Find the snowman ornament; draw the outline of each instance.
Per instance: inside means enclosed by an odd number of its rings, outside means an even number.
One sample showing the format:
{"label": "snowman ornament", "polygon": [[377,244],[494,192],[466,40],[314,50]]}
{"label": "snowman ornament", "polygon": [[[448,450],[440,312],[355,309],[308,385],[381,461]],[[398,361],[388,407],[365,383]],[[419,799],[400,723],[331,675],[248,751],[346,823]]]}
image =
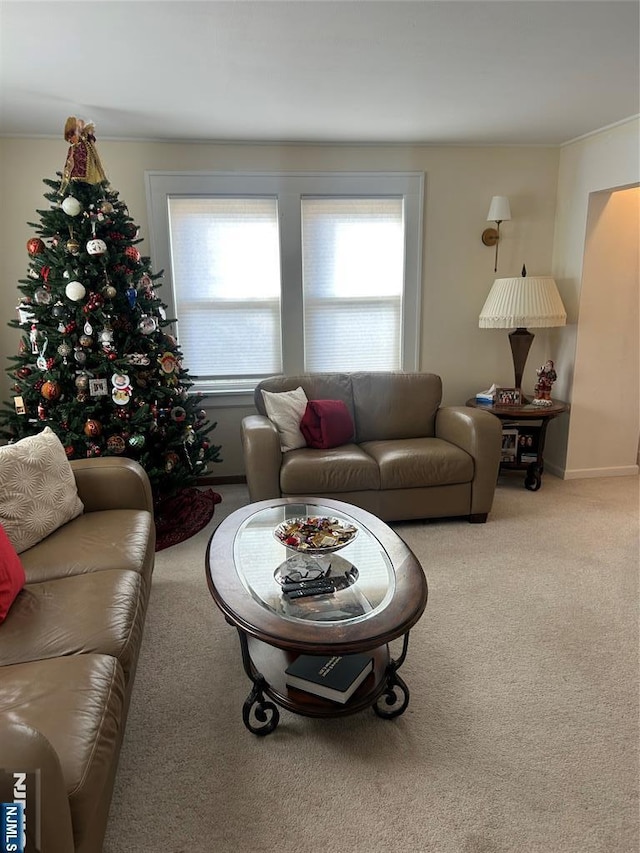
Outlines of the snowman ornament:
{"label": "snowman ornament", "polygon": [[131,385],[129,376],[125,374],[116,373],[112,375],[111,380],[113,386],[112,393],[112,400],[118,405],[125,405],[129,402],[133,390]]}

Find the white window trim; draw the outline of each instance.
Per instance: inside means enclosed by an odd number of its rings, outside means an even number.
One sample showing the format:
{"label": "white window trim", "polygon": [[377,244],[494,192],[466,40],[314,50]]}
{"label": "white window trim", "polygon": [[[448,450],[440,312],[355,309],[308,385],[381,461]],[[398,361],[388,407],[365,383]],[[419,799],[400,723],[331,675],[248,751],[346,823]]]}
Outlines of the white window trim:
{"label": "white window trim", "polygon": [[[169,213],[169,197],[190,197],[220,195],[277,195],[279,216],[281,221],[281,273],[283,282],[297,282],[296,295],[289,306],[288,317],[293,313],[293,324],[301,340],[294,340],[294,349],[302,347],[303,322],[300,205],[300,194],[307,195],[338,197],[403,195],[405,208],[405,271],[402,326],[402,369],[409,371],[418,370],[420,342],[422,237],[423,229],[424,172],[280,172],[160,171],[145,171],[151,261],[154,272],[165,270],[159,297],[168,305],[168,317],[176,317],[174,290],[171,272]],[[253,382],[242,383],[234,380],[227,389],[194,378],[193,391],[205,393],[213,406],[249,406],[253,404]],[[283,351],[283,374],[298,372],[299,368],[288,362],[288,353]],[[177,335],[176,329],[172,325],[168,330]]]}

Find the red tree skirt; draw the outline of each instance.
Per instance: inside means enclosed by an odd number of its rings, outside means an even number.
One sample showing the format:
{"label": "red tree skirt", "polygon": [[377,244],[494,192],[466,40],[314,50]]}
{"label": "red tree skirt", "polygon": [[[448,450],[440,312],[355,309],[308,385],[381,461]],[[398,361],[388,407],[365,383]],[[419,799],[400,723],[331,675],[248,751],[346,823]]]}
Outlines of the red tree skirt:
{"label": "red tree skirt", "polygon": [[160,501],[155,510],[156,536],[156,552],[184,541],[196,534],[206,526],[213,516],[215,505],[221,502],[222,498],[219,494],[210,489],[204,491],[193,486],[182,490],[172,497]]}

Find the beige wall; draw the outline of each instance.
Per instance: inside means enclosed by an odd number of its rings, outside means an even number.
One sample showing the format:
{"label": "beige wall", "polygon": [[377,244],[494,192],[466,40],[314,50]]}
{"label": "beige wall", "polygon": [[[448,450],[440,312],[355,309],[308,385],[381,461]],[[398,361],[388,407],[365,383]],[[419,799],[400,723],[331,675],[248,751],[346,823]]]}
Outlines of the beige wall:
{"label": "beige wall", "polygon": [[[598,463],[589,462],[588,447],[596,443],[598,432],[609,419],[610,396],[602,393],[602,376],[589,366],[592,354],[599,351],[612,353],[619,343],[620,329],[611,311],[613,301],[617,301],[617,288],[623,288],[630,299],[627,328],[632,338],[628,345],[631,353],[638,345],[638,325],[631,320],[637,308],[637,264],[624,272],[614,255],[610,262],[614,264],[616,275],[595,261],[600,232],[596,227],[587,243],[590,201],[600,204],[594,194],[637,185],[640,180],[640,121],[638,118],[564,146],[560,153],[553,269],[568,315],[567,328],[550,332],[550,350],[558,365],[557,396],[571,402],[576,408],[570,418],[562,417],[550,425],[547,442],[547,467],[566,478],[634,472],[635,454],[630,468],[618,458],[597,454]],[[616,410],[616,434],[626,446],[637,444],[637,416],[625,405]],[[637,217],[637,196],[630,196],[627,206],[613,204],[610,212],[631,219],[626,225],[611,226],[631,235],[625,242],[633,238],[633,217]],[[608,382],[619,380],[621,362],[618,358],[617,373],[609,375]],[[597,324],[593,322],[594,312],[601,312],[605,322]],[[584,276],[588,274],[588,287],[583,305]],[[589,256],[595,265],[587,270],[586,261]],[[634,383],[634,373],[627,373],[627,382]],[[628,259],[634,257],[632,248],[626,251]]]}
{"label": "beige wall", "polygon": [[[148,236],[144,170],[383,171],[405,170],[426,172],[424,222],[421,369],[443,375],[446,403],[459,404],[493,382],[512,386],[513,374],[507,331],[478,329],[478,315],[493,280],[493,249],[483,246],[480,239],[492,195],[507,195],[511,202],[513,220],[503,224],[498,276],[518,275],[524,262],[532,275],[551,273],[559,149],[542,147],[355,146],[184,144],[100,141],[98,127],[98,147],[110,181],[140,227],[143,238]],[[18,279],[24,278],[28,265],[25,244],[33,232],[25,223],[38,220],[36,210],[45,206],[43,177],[53,177],[63,166],[67,147],[62,139],[0,139],[0,233],[2,241],[0,256],[0,318],[15,317]],[[211,438],[222,446],[223,463],[214,468],[217,476],[243,473],[238,425],[247,408],[212,409],[211,417],[219,423]],[[525,389],[531,390],[535,381],[535,367],[551,356],[549,332],[537,332],[524,379]],[[18,334],[3,326],[0,339],[0,361],[17,350]],[[4,372],[1,381],[2,399],[7,399],[9,383]],[[571,370],[571,364],[559,360],[559,372]],[[140,247],[150,254],[148,242]]]}
{"label": "beige wall", "polygon": [[636,474],[640,416],[640,360],[638,334],[640,208],[640,189],[634,188],[608,193],[595,193],[590,199],[581,289],[567,461],[567,477]]}

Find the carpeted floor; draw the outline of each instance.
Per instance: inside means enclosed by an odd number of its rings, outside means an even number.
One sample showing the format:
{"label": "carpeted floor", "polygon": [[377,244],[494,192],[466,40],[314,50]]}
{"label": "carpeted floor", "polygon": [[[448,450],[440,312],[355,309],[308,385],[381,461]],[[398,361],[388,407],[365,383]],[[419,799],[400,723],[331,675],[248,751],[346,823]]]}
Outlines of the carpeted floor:
{"label": "carpeted floor", "polygon": [[277,731],[261,739],[244,729],[240,711],[250,687],[241,665],[237,635],[214,606],[205,583],[204,555],[208,538],[222,518],[248,500],[243,486],[220,486],[223,500],[210,524],[195,537],[158,554],[150,603],[104,853],[248,853],[258,851],[300,853],[638,853],[638,479],[626,478],[562,481],[547,474],[540,492],[526,492],[518,474],[501,479],[493,512],[486,526],[451,520],[393,525],[421,560],[430,585],[429,601],[423,618],[412,631],[408,658],[401,671],[411,690],[411,702],[403,717],[385,722],[369,711],[339,720],[312,720],[283,711]]}

